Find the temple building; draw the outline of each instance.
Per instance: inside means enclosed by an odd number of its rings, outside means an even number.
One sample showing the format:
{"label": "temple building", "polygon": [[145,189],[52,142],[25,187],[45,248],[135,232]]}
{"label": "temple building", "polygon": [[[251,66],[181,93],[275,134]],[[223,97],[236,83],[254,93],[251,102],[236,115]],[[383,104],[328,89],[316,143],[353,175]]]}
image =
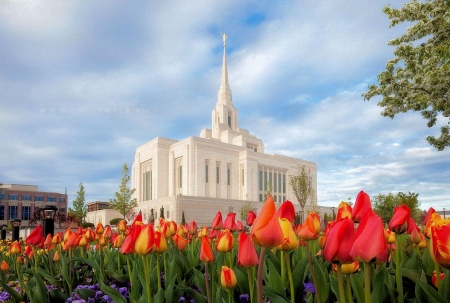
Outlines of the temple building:
{"label": "temple building", "polygon": [[[267,189],[271,189],[275,202],[279,203],[290,199],[295,205],[299,206],[289,184],[290,175],[300,175],[303,166],[309,175],[312,187],[317,191],[317,168],[314,162],[294,158],[281,155],[265,153],[263,140],[258,138],[245,129],[240,128],[238,112],[234,105],[228,77],[226,54],[226,37],[224,33],[222,74],[217,101],[211,115],[211,129],[202,129],[199,136],[193,136],[180,140],[175,140],[158,137],[137,148],[131,172],[131,188],[136,189],[135,194],[139,205],[138,210],[142,211],[144,222],[148,222],[152,216],[157,219],[163,210],[165,219],[181,222],[183,211],[187,222],[196,221],[199,226],[209,226],[217,212],[221,211],[224,217],[230,212],[237,213],[236,219],[240,219],[241,206],[248,205],[258,213],[266,197]],[[315,196],[308,201],[307,205],[317,200]]]}

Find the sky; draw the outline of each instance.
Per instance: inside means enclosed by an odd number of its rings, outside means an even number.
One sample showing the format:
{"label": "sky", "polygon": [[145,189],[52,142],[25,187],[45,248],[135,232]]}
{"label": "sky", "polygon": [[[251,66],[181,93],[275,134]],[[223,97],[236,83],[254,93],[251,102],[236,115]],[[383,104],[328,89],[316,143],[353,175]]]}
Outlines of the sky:
{"label": "sky", "polygon": [[377,106],[378,97],[366,102],[362,96],[393,56],[394,48],[387,45],[387,41],[401,35],[409,25],[403,24],[390,29],[389,20],[381,10],[386,4],[400,9],[407,1],[392,0],[256,1],[75,1],[0,1],[0,183],[38,185],[40,190],[64,193],[67,188],[70,204],[76,197],[80,181],[84,185],[86,202],[108,201],[119,188],[123,163],[131,167],[137,147],[157,137],[179,140],[191,136],[199,136],[201,129],[211,127],[211,112],[215,105],[220,82],[223,46],[221,33],[226,33],[228,71],[234,106],[239,110],[239,125],[264,141],[266,153],[285,155],[316,162],[317,166],[317,198],[320,206],[337,206],[341,200],[354,200],[360,189],[371,195],[405,192],[418,193],[422,209],[450,207],[450,148],[439,152],[427,143],[426,136],[439,134],[439,127],[429,128],[418,111],[398,115],[393,119],[381,116],[382,108]]}

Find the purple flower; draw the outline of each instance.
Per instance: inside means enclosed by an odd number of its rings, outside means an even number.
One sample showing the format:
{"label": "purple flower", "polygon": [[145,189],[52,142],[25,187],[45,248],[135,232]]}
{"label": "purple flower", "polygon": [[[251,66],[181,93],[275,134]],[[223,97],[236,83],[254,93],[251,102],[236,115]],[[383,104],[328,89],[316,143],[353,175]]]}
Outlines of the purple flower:
{"label": "purple flower", "polygon": [[247,294],[243,294],[239,296],[240,303],[248,303],[249,301],[249,295]]}
{"label": "purple flower", "polygon": [[313,294],[315,294],[315,288],[313,283],[309,282],[305,283],[303,283],[304,289],[305,292],[309,292]]}

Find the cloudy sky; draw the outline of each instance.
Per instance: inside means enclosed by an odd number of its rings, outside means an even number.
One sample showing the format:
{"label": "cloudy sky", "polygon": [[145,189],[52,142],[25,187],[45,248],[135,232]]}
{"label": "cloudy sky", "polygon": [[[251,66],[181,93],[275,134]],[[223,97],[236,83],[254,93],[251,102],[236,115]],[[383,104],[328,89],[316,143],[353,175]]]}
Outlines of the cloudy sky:
{"label": "cloudy sky", "polygon": [[367,0],[281,1],[274,5],[272,1],[189,1],[1,1],[0,9],[0,182],[37,185],[44,191],[68,192],[70,203],[76,196],[80,181],[84,183],[87,202],[112,199],[120,184],[123,163],[132,164],[136,148],[157,136],[178,139],[199,135],[201,129],[210,127],[210,115],[217,99],[222,59],[222,32],[227,34],[228,69],[234,104],[239,111],[240,125],[264,141],[266,152],[286,155],[316,162],[318,170],[318,203],[336,207],[341,200],[354,199],[361,189],[372,195],[412,191],[419,194],[422,208],[434,207],[438,209],[449,206],[450,150],[438,152],[425,141],[426,136],[438,134],[439,129],[428,129],[420,113],[406,113],[391,119],[382,116],[376,100],[364,101],[361,95],[384,68],[386,61],[393,57],[393,49],[385,43],[405,31],[406,25],[389,28],[389,20],[382,12],[382,7],[390,3],[393,8],[400,8],[407,0]]}

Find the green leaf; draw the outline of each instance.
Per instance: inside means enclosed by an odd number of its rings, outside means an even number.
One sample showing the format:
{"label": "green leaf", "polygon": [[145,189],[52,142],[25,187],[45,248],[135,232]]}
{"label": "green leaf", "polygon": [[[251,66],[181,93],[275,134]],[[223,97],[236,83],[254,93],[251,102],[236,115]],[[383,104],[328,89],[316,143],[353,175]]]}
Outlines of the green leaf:
{"label": "green leaf", "polygon": [[316,289],[316,295],[320,296],[320,302],[325,302],[328,300],[329,292],[328,277],[328,273],[325,269],[323,263],[319,262],[317,258],[313,256],[314,271],[316,282],[317,285],[314,285]]}
{"label": "green leaf", "polygon": [[66,302],[69,297],[64,293],[60,291],[57,289],[52,289],[48,292],[49,298],[49,302],[56,303],[62,303]]}
{"label": "green leaf", "polygon": [[203,294],[206,294],[206,287],[205,276],[200,271],[195,268],[193,268],[194,275],[194,279],[193,280],[195,285],[200,289]]}
{"label": "green leaf", "polygon": [[96,293],[97,292],[91,289],[83,288],[79,288],[81,289],[76,289],[75,292],[78,295],[84,300],[87,301],[89,297],[90,298],[94,298]]}
{"label": "green leaf", "polygon": [[263,287],[263,291],[264,295],[265,296],[269,298],[271,303],[289,303],[289,300],[284,296],[279,294],[278,290],[271,289],[270,287],[266,286],[267,287]]}
{"label": "green leaf", "polygon": [[444,297],[444,298],[448,303],[450,300],[450,273],[447,269],[445,272],[445,276],[440,286],[439,291],[438,291],[440,295]]}
{"label": "green leaf", "polygon": [[431,286],[419,279],[417,282],[417,283],[422,289],[424,293],[426,298],[426,302],[435,303],[439,303],[446,302],[446,300]]}
{"label": "green leaf", "polygon": [[293,270],[292,274],[294,286],[294,289],[299,289],[302,285],[302,283],[304,283],[306,275],[307,275],[307,271],[306,269],[308,265],[308,261],[306,257],[300,260],[296,265]]}
{"label": "green leaf", "polygon": [[176,288],[182,290],[182,291],[187,293],[194,299],[196,303],[206,303],[207,301],[206,297],[202,294],[199,293],[193,289],[189,287],[181,285],[177,285]]}
{"label": "green leaf", "polygon": [[165,293],[164,289],[160,288],[157,292],[154,298],[154,302],[164,302],[165,294]]}
{"label": "green leaf", "polygon": [[352,288],[354,294],[356,298],[358,303],[364,303],[364,290],[358,275],[362,273],[362,272],[358,274],[352,274],[350,277]]}
{"label": "green leaf", "polygon": [[373,284],[372,282],[373,287],[372,292],[370,297],[372,302],[383,302],[386,296],[385,286],[385,282],[387,278],[387,272],[384,266],[377,272],[377,273],[373,279]]}
{"label": "green leaf", "polygon": [[281,277],[271,260],[268,260],[269,274],[268,278],[266,281],[266,285],[272,289],[274,290],[272,291],[280,295],[284,295],[285,293],[284,286],[282,283]]}
{"label": "green leaf", "polygon": [[237,286],[242,294],[250,294],[249,288],[248,277],[247,273],[242,270],[247,270],[247,268],[235,267],[234,270],[237,280]]}
{"label": "green leaf", "polygon": [[165,296],[166,302],[171,302],[173,301],[173,297],[175,282],[177,278],[176,276],[173,276],[172,280],[167,284],[166,283]]}
{"label": "green leaf", "polygon": [[337,298],[339,298],[339,289],[338,280],[336,276],[334,275],[330,275],[330,283],[331,289]]}
{"label": "green leaf", "polygon": [[99,285],[100,285],[100,289],[106,293],[113,301],[113,302],[120,303],[127,303],[127,301],[125,297],[121,295],[119,291],[107,285],[102,282],[100,282]]}
{"label": "green leaf", "polygon": [[126,274],[119,274],[113,271],[107,270],[105,270],[105,272],[108,276],[113,278],[119,282],[124,283],[129,281],[129,276]]}
{"label": "green leaf", "polygon": [[0,285],[3,289],[5,291],[13,298],[16,299],[14,300],[20,302],[24,301],[23,297],[14,289],[9,286],[2,281],[0,279]]}

